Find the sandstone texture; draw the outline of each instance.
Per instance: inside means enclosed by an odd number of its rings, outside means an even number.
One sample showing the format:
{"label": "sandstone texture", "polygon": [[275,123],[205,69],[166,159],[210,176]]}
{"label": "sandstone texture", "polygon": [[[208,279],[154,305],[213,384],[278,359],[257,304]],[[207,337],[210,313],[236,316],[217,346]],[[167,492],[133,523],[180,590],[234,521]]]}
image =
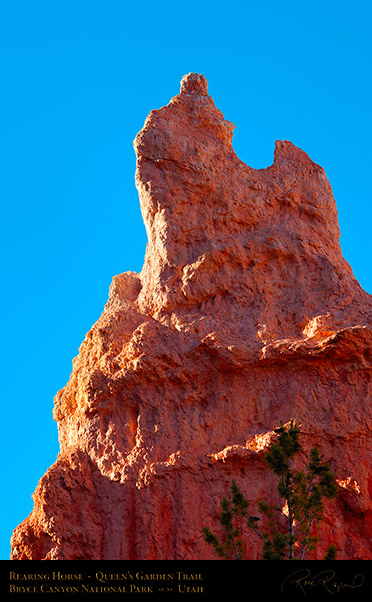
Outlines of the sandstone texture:
{"label": "sandstone texture", "polygon": [[[288,141],[277,142],[272,166],[256,171],[239,160],[232,148],[233,126],[215,106],[202,75],[190,73],[182,79],[180,92],[167,106],[151,112],[135,140],[137,159],[136,181],[148,242],[142,273],[127,272],[114,277],[104,311],[85,338],[74,362],[70,380],[55,398],[54,415],[59,427],[60,455],[37,485],[32,514],[15,530],[12,539],[12,559],[213,559],[214,551],[203,542],[202,527],[208,525],[218,533],[217,515],[221,498],[229,494],[231,479],[235,479],[249,499],[275,502],[277,480],[264,463],[264,452],[280,423],[295,418],[301,425],[304,461],[310,448],[317,444],[324,458],[329,459],[339,485],[340,495],[326,504],[325,516],[317,531],[321,539],[315,557],[320,559],[331,541],[337,545],[339,559],[372,559],[372,297],[362,290],[342,255],[336,205],[324,170]],[[248,558],[260,558],[261,542],[252,535],[245,541]]]}

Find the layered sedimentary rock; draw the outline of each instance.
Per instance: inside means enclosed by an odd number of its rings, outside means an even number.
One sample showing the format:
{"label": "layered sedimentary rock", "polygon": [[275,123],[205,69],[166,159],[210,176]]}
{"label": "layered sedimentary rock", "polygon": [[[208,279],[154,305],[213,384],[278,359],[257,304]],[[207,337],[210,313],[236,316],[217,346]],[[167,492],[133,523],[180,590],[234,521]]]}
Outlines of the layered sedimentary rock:
{"label": "layered sedimentary rock", "polygon": [[[372,392],[372,297],[362,290],[341,253],[336,205],[324,170],[290,142],[277,142],[272,166],[257,171],[240,162],[232,148],[233,123],[226,121],[208,94],[205,77],[193,73],[183,77],[180,93],[165,107],[151,112],[135,141],[137,160],[136,183],[149,241],[141,274],[127,272],[114,277],[105,309],[81,345],[69,382],[56,396],[54,414],[59,426],[60,453],[55,463],[41,479],[34,495],[34,511],[12,534],[12,559],[210,559],[215,553],[203,542],[202,526],[215,527],[221,498],[227,494],[233,477],[253,504],[257,500],[276,501],[276,479],[265,464],[264,454],[278,424],[294,418],[302,425],[303,462],[314,443],[330,463],[339,484],[339,496],[325,505],[325,517],[318,529],[320,541],[315,557],[320,559],[331,541],[337,544],[339,559],[372,558]],[[247,557],[260,558],[261,543],[252,535],[246,541]]]}

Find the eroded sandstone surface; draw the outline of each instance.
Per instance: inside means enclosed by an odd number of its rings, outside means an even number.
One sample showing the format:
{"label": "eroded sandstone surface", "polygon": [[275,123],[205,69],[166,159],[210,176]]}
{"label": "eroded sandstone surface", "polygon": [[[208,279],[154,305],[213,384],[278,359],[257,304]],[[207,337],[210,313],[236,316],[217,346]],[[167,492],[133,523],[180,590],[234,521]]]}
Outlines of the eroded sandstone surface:
{"label": "eroded sandstone surface", "polygon": [[[227,494],[233,477],[250,500],[276,501],[276,479],[264,464],[264,452],[280,422],[295,418],[301,425],[305,453],[316,443],[334,471],[341,494],[326,505],[325,517],[318,530],[320,540],[317,555],[320,559],[331,541],[337,544],[339,559],[372,558],[372,392],[372,297],[362,290],[340,250],[337,211],[332,191],[323,169],[288,141],[277,142],[272,166],[254,170],[239,160],[232,149],[233,126],[215,106],[203,75],[189,74],[182,79],[180,92],[167,106],[151,112],[135,140],[137,159],[136,180],[148,241],[142,273],[127,272],[114,277],[104,311],[81,345],[69,382],[56,396],[54,414],[59,426],[60,453],[55,463],[41,479],[34,495],[34,512],[13,532],[12,559],[210,559],[216,556],[204,542],[201,530],[204,525],[215,527],[221,498]],[[259,559],[261,543],[252,534],[247,541],[247,557]]]}

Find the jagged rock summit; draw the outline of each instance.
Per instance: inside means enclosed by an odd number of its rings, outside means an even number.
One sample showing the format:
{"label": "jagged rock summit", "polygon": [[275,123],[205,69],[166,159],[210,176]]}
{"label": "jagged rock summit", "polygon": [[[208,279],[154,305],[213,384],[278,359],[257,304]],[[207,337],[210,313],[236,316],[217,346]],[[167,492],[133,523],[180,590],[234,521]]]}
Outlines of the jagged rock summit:
{"label": "jagged rock summit", "polygon": [[[305,453],[315,444],[331,463],[341,494],[326,506],[325,517],[319,528],[320,543],[315,557],[321,557],[331,541],[337,544],[339,559],[372,558],[372,395],[372,299],[357,282],[342,255],[336,205],[324,170],[288,141],[277,142],[272,166],[255,171],[239,160],[232,149],[233,126],[215,106],[202,75],[191,73],[182,79],[180,92],[167,106],[151,112],[134,142],[137,158],[136,180],[148,241],[142,273],[127,272],[114,277],[105,309],[82,343],[68,384],[56,395],[54,415],[59,427],[60,452],[54,465],[43,475],[34,494],[34,510],[12,535],[12,557],[18,559],[214,559],[213,551],[203,542],[202,526],[214,524],[222,497],[227,495],[233,477],[250,500],[276,501],[275,479],[264,463],[264,453],[278,424],[295,418],[301,425]],[[260,558],[260,540],[247,539],[247,557]]]}

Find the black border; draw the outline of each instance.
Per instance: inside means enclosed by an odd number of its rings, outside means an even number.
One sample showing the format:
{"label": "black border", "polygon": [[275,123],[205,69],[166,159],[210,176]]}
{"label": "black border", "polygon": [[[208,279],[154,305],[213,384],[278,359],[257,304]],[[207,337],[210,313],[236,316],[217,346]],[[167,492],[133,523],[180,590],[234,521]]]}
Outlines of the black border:
{"label": "black border", "polygon": [[137,600],[152,602],[164,601],[173,602],[180,600],[202,602],[264,600],[328,600],[372,600],[372,581],[370,561],[222,561],[159,561],[155,560],[135,561],[128,560],[16,561],[9,560],[0,562],[2,599],[15,602],[89,600],[133,602]]}

